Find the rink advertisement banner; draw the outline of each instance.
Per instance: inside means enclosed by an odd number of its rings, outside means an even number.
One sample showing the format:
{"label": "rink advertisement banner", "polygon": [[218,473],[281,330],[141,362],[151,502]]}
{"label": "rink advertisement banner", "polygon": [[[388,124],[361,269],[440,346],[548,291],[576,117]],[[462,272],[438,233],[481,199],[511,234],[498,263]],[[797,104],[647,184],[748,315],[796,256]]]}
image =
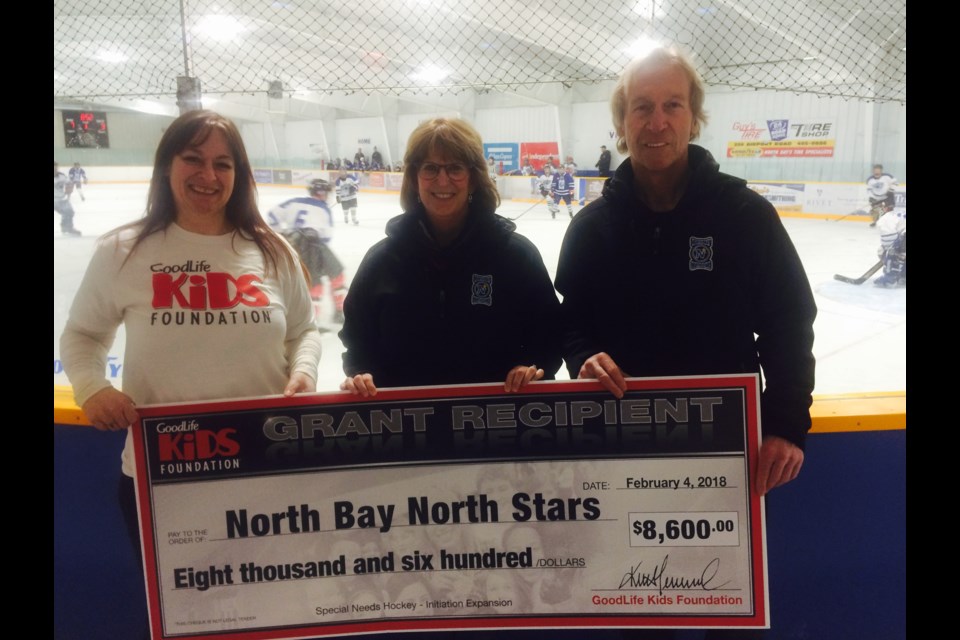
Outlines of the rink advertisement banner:
{"label": "rink advertisement banner", "polygon": [[274,169],[272,172],[272,180],[274,184],[281,184],[288,185],[293,184],[291,171],[287,169]]}
{"label": "rink advertisement banner", "polygon": [[770,119],[759,121],[736,121],[732,122],[730,138],[727,145],[727,158],[814,157],[833,157],[835,149],[835,135],[836,129],[834,121],[816,120]]}
{"label": "rink advertisement banner", "polygon": [[385,176],[385,189],[389,191],[400,191],[402,186],[403,178],[404,173],[387,173]]}
{"label": "rink advertisement banner", "polygon": [[[864,210],[863,215],[868,215],[867,192],[863,184],[855,183],[807,183],[804,193],[803,208],[804,213],[812,213],[850,215],[859,209]],[[750,187],[756,190],[758,185],[751,183]]]}
{"label": "rink advertisement banner", "polygon": [[519,145],[516,143],[483,143],[484,158],[493,158],[495,163],[497,174],[506,174],[511,172],[520,168],[520,162],[518,157],[519,151]]}
{"label": "rink advertisement banner", "polygon": [[589,178],[591,179],[581,178],[580,181],[580,190],[581,198],[586,202],[591,202],[601,197],[606,178]]}
{"label": "rink advertisement banner", "polygon": [[555,167],[559,167],[560,163],[559,158],[559,150],[557,142],[524,142],[520,144],[520,154],[521,158],[529,158],[531,165],[537,172],[541,172],[548,158],[553,158]]}
{"label": "rink advertisement banner", "polygon": [[803,210],[804,200],[805,184],[799,183],[766,182],[762,183],[748,183],[748,187],[765,198],[769,202],[780,212],[799,212]]}
{"label": "rink advertisement banner", "polygon": [[270,639],[449,629],[592,627],[765,627],[769,624],[762,501],[751,488],[759,445],[757,376],[713,376],[694,378],[632,379],[622,400],[588,381],[536,383],[520,394],[503,394],[502,384],[388,389],[365,401],[343,393],[144,408],[133,436],[137,458],[137,488],[152,637]]}

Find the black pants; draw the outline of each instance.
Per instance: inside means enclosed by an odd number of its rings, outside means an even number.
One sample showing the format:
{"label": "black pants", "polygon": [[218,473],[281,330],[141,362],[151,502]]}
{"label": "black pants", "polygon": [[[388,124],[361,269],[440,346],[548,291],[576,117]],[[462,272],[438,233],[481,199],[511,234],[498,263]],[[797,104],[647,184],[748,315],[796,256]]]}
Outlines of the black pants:
{"label": "black pants", "polygon": [[[140,543],[140,536],[136,500],[135,486],[133,478],[121,473],[118,489],[118,498],[129,538],[134,551],[140,578],[140,584],[144,585],[143,560]],[[142,637],[146,640],[150,640],[149,626],[144,628]],[[140,597],[147,598],[144,591]]]}

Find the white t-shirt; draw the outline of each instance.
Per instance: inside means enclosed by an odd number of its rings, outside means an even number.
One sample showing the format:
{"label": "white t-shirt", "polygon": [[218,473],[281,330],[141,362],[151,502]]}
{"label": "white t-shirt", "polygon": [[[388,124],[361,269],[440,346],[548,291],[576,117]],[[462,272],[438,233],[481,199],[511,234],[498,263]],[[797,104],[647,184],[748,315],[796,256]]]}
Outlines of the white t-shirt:
{"label": "white t-shirt", "polygon": [[[79,405],[110,384],[105,374],[107,354],[121,323],[127,332],[121,388],[139,405],[262,396],[282,393],[293,371],[303,372],[316,380],[321,341],[315,326],[307,285],[297,262],[281,262],[267,275],[266,261],[256,244],[235,232],[217,236],[194,234],[172,223],[166,230],[151,234],[132,252],[134,229],[102,237],[76,294],[61,341],[61,357]],[[130,433],[122,457],[124,473],[131,476],[135,473]]]}

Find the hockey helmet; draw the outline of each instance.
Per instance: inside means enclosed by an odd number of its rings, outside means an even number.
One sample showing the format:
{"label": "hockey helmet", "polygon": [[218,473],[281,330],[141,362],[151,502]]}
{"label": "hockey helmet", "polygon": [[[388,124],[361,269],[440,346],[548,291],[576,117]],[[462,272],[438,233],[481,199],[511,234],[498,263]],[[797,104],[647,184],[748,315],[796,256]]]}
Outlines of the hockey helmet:
{"label": "hockey helmet", "polygon": [[331,190],[330,184],[326,180],[320,179],[313,179],[308,185],[308,193],[314,196],[325,194]]}

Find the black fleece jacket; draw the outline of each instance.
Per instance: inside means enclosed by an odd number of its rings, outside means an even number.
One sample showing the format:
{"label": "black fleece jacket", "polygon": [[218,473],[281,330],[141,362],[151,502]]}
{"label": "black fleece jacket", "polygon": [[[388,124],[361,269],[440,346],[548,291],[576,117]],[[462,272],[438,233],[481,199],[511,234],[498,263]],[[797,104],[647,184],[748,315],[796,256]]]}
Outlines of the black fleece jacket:
{"label": "black fleece jacket", "polygon": [[344,304],[345,322],[340,336],[344,346],[343,362],[345,374],[371,373],[378,387],[501,382],[515,365],[536,365],[545,370],[545,379],[553,379],[561,364],[559,302],[539,252],[528,239],[514,232],[516,224],[491,212],[470,211],[465,228],[453,246],[439,248],[427,229],[424,212],[419,208],[389,220],[386,229],[387,237],[368,250],[353,280]]}
{"label": "black fleece jacket", "polygon": [[568,226],[560,256],[555,288],[563,297],[564,355],[571,377],[576,377],[584,360],[599,352],[607,352],[623,371],[634,377],[724,374],[762,372],[761,422],[764,435],[779,435],[803,448],[811,422],[809,412],[814,384],[813,324],[817,311],[809,283],[797,253],[775,209],[741,179],[721,173],[716,162],[704,148],[689,145],[690,174],[685,193],[673,212],[652,212],[635,197],[631,160],[625,160],[604,187],[602,197],[586,206]]}

